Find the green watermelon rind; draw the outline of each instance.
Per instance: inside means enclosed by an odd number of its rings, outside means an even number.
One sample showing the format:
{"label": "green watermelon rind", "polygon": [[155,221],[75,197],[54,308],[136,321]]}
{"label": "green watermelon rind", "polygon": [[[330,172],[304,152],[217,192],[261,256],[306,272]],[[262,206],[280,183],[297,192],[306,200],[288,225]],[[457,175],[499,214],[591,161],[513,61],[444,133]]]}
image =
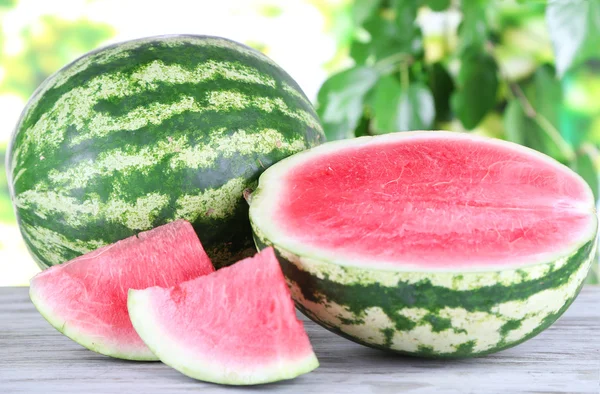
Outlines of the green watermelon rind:
{"label": "green watermelon rind", "polygon": [[107,356],[120,359],[136,361],[158,361],[158,358],[148,348],[144,352],[139,349],[126,349],[120,345],[112,344],[100,338],[95,338],[78,329],[71,326],[54,311],[52,307],[46,304],[43,296],[38,296],[35,285],[31,284],[29,292],[30,298],[35,307],[45,320],[53,326],[58,331],[80,345],[94,352]]}
{"label": "green watermelon rind", "polygon": [[312,320],[329,330],[361,344],[413,356],[432,358],[463,358],[487,355],[512,347],[537,335],[556,321],[572,303],[581,289],[595,255],[595,241],[590,241],[569,257],[546,263],[512,270],[464,273],[438,272],[403,272],[349,267],[294,254],[272,243],[255,228],[255,242],[259,250],[269,246],[273,246],[298,309]]}
{"label": "green watermelon rind", "polygon": [[[574,300],[582,287],[595,255],[596,248],[597,220],[579,243],[565,247],[566,251],[547,255],[544,261],[493,270],[476,269],[470,270],[412,270],[408,267],[379,266],[366,261],[345,261],[341,258],[325,256],[317,251],[290,242],[268,215],[276,204],[272,197],[280,182],[279,176],[311,155],[361,142],[355,139],[326,144],[285,159],[265,172],[259,180],[259,186],[249,199],[251,224],[258,249],[273,246],[298,308],[307,316],[324,327],[351,340],[369,346],[414,356],[436,358],[462,358],[486,355],[512,347],[537,335],[556,321]],[[383,138],[403,138],[391,135]],[[588,211],[594,212],[593,204]]]}
{"label": "green watermelon rind", "polygon": [[246,46],[220,37],[185,35],[167,35],[117,43],[86,54],[51,76],[36,90],[23,112],[9,145],[6,163],[9,187],[20,229],[28,248],[41,269],[59,264],[100,247],[179,218],[192,222],[213,262],[220,267],[252,254],[254,250],[247,215],[247,207],[241,196],[244,189],[254,187],[261,172],[276,161],[324,141],[322,128],[311,104],[295,81],[268,57]]}
{"label": "green watermelon rind", "polygon": [[151,350],[162,362],[185,375],[195,379],[214,383],[232,385],[251,385],[267,383],[291,379],[316,369],[319,365],[317,358],[312,351],[309,356],[290,362],[280,361],[273,365],[249,365],[249,371],[234,371],[220,364],[213,359],[199,359],[197,355],[189,353],[181,343],[172,339],[167,332],[163,332],[153,312],[155,309],[149,298],[150,291],[144,290],[136,290],[130,289],[128,295],[128,308],[131,321],[136,331]]}

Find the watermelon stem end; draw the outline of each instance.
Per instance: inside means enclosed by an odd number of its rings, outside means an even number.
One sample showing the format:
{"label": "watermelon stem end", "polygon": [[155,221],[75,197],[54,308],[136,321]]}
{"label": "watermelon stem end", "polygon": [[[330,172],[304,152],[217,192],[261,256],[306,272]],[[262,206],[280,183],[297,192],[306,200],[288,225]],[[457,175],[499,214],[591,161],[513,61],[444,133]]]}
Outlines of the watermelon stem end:
{"label": "watermelon stem end", "polygon": [[253,190],[249,188],[245,188],[243,192],[243,196],[246,201],[250,206],[252,199]]}

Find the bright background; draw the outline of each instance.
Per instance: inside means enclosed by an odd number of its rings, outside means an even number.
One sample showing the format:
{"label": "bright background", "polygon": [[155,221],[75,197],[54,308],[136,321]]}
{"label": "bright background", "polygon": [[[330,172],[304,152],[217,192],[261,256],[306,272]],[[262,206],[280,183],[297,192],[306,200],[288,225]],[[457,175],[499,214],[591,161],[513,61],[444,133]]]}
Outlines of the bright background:
{"label": "bright background", "polygon": [[[329,106],[339,105],[336,115],[345,116],[342,129],[325,118],[329,138],[347,138],[360,133],[377,134],[399,125],[381,120],[383,111],[391,119],[400,115],[401,124],[413,128],[440,128],[478,133],[519,142],[561,159],[565,153],[571,154],[588,181],[598,187],[600,132],[600,45],[589,43],[600,35],[600,0],[572,0],[573,7],[558,10],[558,20],[548,21],[544,1],[489,1],[495,5],[489,8],[484,0],[420,0],[418,13],[408,18],[407,26],[397,25],[402,12],[415,12],[391,5],[403,0],[360,0],[354,4],[349,0],[243,0],[195,1],[172,0],[160,6],[135,0],[72,0],[50,1],[28,0],[0,0],[0,286],[25,285],[38,269],[29,256],[19,234],[8,195],[4,167],[6,145],[22,109],[31,93],[46,77],[77,57],[96,47],[138,37],[174,33],[186,33],[224,36],[261,50],[287,70],[315,103],[319,100],[320,115]],[[474,126],[465,127],[465,120],[453,115],[444,118],[422,110],[424,102],[445,94],[449,97],[455,88],[448,86],[445,93],[432,84],[433,70],[440,70],[458,80],[466,63],[460,54],[465,41],[482,38],[489,39],[482,50],[493,57],[500,80],[488,106]],[[398,84],[398,100],[406,102],[396,108],[377,108],[377,103],[370,106],[367,100],[355,101],[372,88],[361,85],[361,78],[348,77],[362,67],[391,67],[388,73]],[[379,43],[393,42],[397,51],[405,44],[397,40],[409,36],[414,20],[419,31],[410,43],[418,42],[420,55],[385,54]],[[520,108],[521,103],[526,110],[531,103],[544,122],[538,128],[537,118],[527,118]],[[484,99],[477,94],[462,99],[480,106]],[[472,63],[470,73],[484,73],[485,69]],[[589,280],[596,283],[599,273],[597,264]],[[485,26],[464,22],[484,19],[488,22]],[[570,2],[556,0],[560,7]],[[318,95],[321,85],[333,75]],[[332,102],[329,98],[339,98],[342,102]]]}

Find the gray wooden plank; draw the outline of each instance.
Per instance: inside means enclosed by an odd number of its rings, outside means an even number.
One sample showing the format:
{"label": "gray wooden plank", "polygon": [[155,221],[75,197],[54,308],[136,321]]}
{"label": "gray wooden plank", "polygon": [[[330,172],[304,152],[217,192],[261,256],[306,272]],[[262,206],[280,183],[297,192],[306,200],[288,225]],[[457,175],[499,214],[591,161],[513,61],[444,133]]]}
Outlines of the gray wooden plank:
{"label": "gray wooden plank", "polygon": [[251,388],[233,388],[204,383],[186,377],[160,363],[127,362],[98,355],[79,346],[57,332],[37,313],[27,297],[27,288],[0,288],[0,393],[186,393],[191,392],[214,393],[232,393],[251,390],[280,393],[469,393],[600,393],[600,287],[586,287],[568,311],[556,324],[537,337],[517,347],[494,355],[476,359],[448,361],[418,359],[398,356],[360,346],[337,336],[308,321],[305,325],[321,364],[317,370],[294,380]]}

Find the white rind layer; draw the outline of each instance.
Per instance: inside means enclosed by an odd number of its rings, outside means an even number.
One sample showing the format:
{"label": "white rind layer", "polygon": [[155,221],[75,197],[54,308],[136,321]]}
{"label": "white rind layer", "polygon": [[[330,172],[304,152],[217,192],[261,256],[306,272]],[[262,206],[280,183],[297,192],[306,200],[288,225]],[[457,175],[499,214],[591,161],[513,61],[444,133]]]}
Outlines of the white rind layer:
{"label": "white rind layer", "polygon": [[318,367],[319,363],[314,353],[304,358],[292,361],[279,360],[271,364],[257,364],[249,365],[243,369],[233,365],[229,366],[207,355],[195,354],[180,341],[161,330],[161,325],[154,313],[157,307],[151,301],[152,288],[144,290],[129,290],[128,299],[128,310],[134,327],[142,339],[160,360],[183,374],[195,379],[215,383],[231,385],[255,385],[293,378],[311,371]]}
{"label": "white rind layer", "polygon": [[100,337],[93,333],[90,333],[77,327],[75,323],[69,324],[49,305],[45,302],[43,294],[39,294],[34,283],[32,283],[29,292],[30,298],[38,311],[54,328],[75,342],[94,352],[115,358],[138,361],[156,361],[159,359],[146,347],[141,347],[137,346],[133,347],[126,344],[121,344],[108,340],[104,337]]}

